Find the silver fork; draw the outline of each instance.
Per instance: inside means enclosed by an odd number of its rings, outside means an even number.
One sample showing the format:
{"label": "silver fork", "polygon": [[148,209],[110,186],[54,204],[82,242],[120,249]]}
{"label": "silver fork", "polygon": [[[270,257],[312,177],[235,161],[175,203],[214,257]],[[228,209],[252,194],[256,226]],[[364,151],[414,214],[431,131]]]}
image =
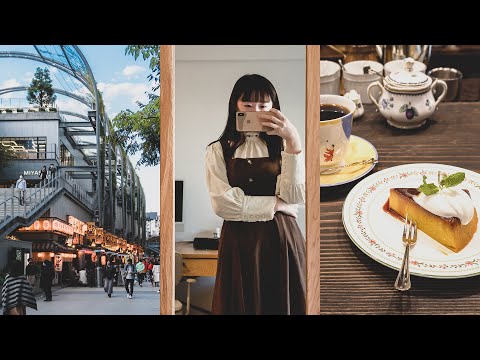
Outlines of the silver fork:
{"label": "silver fork", "polygon": [[409,267],[409,252],[410,248],[416,244],[417,238],[417,226],[416,221],[412,224],[412,219],[408,220],[408,213],[405,219],[404,229],[403,230],[402,240],[405,245],[405,251],[403,259],[401,268],[395,282],[395,288],[400,291],[406,291],[410,289],[411,285]]}

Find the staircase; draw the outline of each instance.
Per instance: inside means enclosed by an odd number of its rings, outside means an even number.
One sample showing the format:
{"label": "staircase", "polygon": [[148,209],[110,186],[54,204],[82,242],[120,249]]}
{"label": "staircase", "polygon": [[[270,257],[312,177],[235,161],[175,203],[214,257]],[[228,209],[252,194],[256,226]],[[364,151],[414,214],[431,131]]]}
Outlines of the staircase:
{"label": "staircase", "polygon": [[95,200],[82,188],[67,175],[60,171],[58,171],[54,178],[43,182],[33,188],[27,188],[25,192],[25,197],[24,204],[20,205],[19,197],[21,190],[12,188],[6,189],[0,189],[0,239],[1,239],[20,226],[28,226],[36,220],[58,199],[65,193],[67,193],[81,204],[93,212],[95,204]]}

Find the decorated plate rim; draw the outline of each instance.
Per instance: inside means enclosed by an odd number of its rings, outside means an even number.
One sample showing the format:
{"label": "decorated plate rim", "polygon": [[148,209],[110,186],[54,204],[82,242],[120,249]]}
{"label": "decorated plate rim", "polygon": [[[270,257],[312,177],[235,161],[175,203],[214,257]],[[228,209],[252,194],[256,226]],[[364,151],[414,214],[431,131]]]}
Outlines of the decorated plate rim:
{"label": "decorated plate rim", "polygon": [[[351,215],[346,213],[348,207],[353,204],[358,196],[359,189],[363,187],[368,183],[374,184],[374,180],[380,178],[383,174],[392,173],[401,174],[401,170],[421,170],[426,167],[434,167],[451,171],[466,171],[468,180],[468,172],[480,182],[480,174],[471,170],[452,165],[432,163],[413,163],[409,164],[400,165],[381,170],[370,176],[364,179],[354,186],[345,199],[342,209],[342,221],[346,232],[351,241],[366,255],[375,261],[387,267],[398,271],[400,267],[390,264],[386,262],[374,252],[368,250],[369,248],[364,246],[349,229],[349,222],[352,222]],[[410,273],[415,276],[428,278],[441,279],[456,279],[472,277],[480,275],[480,265],[471,271],[460,274],[450,274],[447,272],[444,274],[434,274],[410,267]],[[480,231],[480,224],[476,231]],[[470,180],[471,183],[478,183]]]}

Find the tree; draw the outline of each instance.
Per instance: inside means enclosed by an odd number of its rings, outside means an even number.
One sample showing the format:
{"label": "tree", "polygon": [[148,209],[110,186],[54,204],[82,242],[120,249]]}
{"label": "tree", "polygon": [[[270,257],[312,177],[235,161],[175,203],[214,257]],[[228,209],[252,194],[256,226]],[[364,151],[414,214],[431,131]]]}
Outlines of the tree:
{"label": "tree", "polygon": [[14,151],[9,147],[2,146],[0,142],[0,168],[4,168],[3,167],[8,165],[10,162],[11,161],[16,158],[16,155]]}
{"label": "tree", "polygon": [[42,68],[38,67],[37,68],[27,93],[27,99],[30,104],[36,104],[41,107],[45,107],[53,104],[56,99],[56,95],[54,95],[54,91],[52,86],[52,82],[48,68],[40,69]]}
{"label": "tree", "polygon": [[117,144],[121,144],[130,156],[141,150],[141,156],[136,165],[154,166],[158,165],[160,152],[160,110],[159,95],[154,93],[159,89],[160,74],[159,53],[159,45],[128,45],[124,53],[134,56],[135,61],[141,54],[144,60],[150,59],[149,65],[151,72],[147,77],[149,81],[153,80],[152,92],[148,94],[149,103],[145,104],[138,102],[139,110],[133,111],[129,109],[123,110],[112,120],[115,129],[114,140]]}

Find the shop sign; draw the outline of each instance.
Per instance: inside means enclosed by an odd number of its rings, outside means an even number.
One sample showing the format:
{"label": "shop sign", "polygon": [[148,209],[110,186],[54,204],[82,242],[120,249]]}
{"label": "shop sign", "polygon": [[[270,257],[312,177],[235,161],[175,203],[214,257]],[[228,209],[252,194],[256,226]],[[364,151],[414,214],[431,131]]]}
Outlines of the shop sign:
{"label": "shop sign", "polygon": [[70,225],[55,219],[55,220],[52,221],[52,229],[53,231],[57,231],[68,235],[73,235],[73,229]]}
{"label": "shop sign", "polygon": [[23,172],[23,176],[38,176],[40,175],[40,171],[38,170],[24,170]]}
{"label": "shop sign", "polygon": [[63,267],[63,259],[61,254],[55,254],[54,259],[54,268],[56,272],[61,272]]}
{"label": "shop sign", "polygon": [[104,229],[102,228],[98,228],[97,226],[96,231],[96,236],[95,243],[98,244],[102,244],[104,240]]}
{"label": "shop sign", "polygon": [[56,219],[49,219],[41,218],[35,221],[31,226],[19,228],[18,232],[19,231],[27,232],[34,231],[57,232],[68,235],[73,235],[73,229],[70,225],[60,221]]}
{"label": "shop sign", "polygon": [[87,222],[86,225],[87,225],[87,229],[85,235],[85,236],[89,242],[93,241],[96,237],[96,231],[95,222]]}
{"label": "shop sign", "polygon": [[67,218],[67,222],[73,227],[73,231],[78,234],[83,235],[85,235],[86,224],[78,219],[70,215],[68,215]]}

